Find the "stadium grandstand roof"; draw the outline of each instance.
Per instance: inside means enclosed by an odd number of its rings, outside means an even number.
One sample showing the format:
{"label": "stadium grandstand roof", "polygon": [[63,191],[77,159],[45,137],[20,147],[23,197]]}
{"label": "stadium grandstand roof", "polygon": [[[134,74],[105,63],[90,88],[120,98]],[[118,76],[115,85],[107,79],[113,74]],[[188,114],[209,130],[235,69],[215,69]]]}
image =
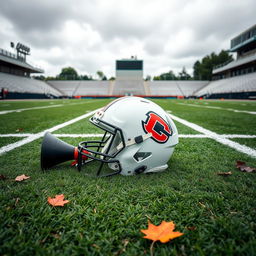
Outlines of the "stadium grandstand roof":
{"label": "stadium grandstand roof", "polygon": [[228,70],[232,69],[233,68],[238,67],[245,64],[255,61],[256,61],[256,53],[253,54],[249,56],[245,57],[244,57],[240,59],[238,59],[228,63],[228,64],[221,67],[219,67],[215,69],[213,69],[212,73],[215,74]]}
{"label": "stadium grandstand roof", "polygon": [[256,39],[256,24],[255,24],[235,37],[231,40],[231,47],[229,51],[232,52],[236,52],[240,49],[244,47],[249,44],[254,43],[255,43]]}
{"label": "stadium grandstand roof", "polygon": [[1,49],[0,50],[0,62],[4,62],[13,65],[26,69],[31,73],[44,73],[44,70],[40,68],[36,67],[35,67],[31,65],[26,62],[19,60],[16,55],[9,52],[5,50]]}

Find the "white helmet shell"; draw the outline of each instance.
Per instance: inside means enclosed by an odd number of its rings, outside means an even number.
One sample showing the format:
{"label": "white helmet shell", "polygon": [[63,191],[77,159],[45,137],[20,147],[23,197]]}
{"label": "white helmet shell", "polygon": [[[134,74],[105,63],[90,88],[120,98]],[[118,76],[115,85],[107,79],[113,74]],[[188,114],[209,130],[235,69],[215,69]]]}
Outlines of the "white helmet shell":
{"label": "white helmet shell", "polygon": [[[175,125],[168,114],[159,106],[150,100],[138,97],[122,97],[112,102],[98,112],[91,118],[91,122],[106,131],[108,129],[105,124],[109,124],[114,127],[117,127],[121,132],[118,134],[104,146],[101,152],[115,155],[112,160],[118,161],[121,167],[120,173],[123,175],[130,175],[142,173],[156,172],[164,170],[168,167],[167,163],[173,153],[175,147],[178,143],[178,133]],[[119,166],[114,163],[107,163],[111,169],[116,170]],[[110,141],[113,143],[110,145]]]}

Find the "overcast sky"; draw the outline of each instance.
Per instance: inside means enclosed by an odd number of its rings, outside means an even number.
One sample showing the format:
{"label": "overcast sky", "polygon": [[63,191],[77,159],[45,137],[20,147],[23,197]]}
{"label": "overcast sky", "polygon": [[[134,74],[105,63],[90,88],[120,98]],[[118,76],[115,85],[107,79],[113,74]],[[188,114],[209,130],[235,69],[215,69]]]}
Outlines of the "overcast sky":
{"label": "overcast sky", "polygon": [[10,42],[21,42],[31,48],[31,56],[27,57],[28,62],[41,66],[45,71],[45,76],[60,74],[61,68],[69,66],[73,67],[81,74],[95,75],[98,70],[104,71],[108,78],[115,75],[115,60],[134,56],[144,60],[144,76],[149,75],[153,76],[171,70],[177,73],[184,67],[191,73],[194,62],[212,52],[218,53],[221,49],[230,49],[230,39],[255,24],[256,0],[250,0],[72,0],[2,0],[0,10],[0,30],[1,48],[11,51]]}

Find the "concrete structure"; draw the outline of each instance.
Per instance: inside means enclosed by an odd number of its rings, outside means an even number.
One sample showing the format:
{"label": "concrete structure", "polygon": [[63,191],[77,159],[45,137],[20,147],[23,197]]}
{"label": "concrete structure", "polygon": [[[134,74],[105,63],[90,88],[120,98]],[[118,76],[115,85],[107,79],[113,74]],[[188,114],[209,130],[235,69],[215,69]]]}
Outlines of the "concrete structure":
{"label": "concrete structure", "polygon": [[231,40],[230,45],[230,52],[236,53],[236,58],[233,62],[225,63],[213,69],[213,80],[223,79],[232,77],[251,73],[256,72],[256,23],[255,25],[246,30]]}

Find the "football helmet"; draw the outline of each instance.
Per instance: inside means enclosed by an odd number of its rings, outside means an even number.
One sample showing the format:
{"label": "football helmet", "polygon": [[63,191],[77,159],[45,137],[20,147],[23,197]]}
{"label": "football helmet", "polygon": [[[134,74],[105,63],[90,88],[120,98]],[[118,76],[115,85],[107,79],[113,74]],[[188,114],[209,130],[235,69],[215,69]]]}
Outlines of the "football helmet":
{"label": "football helmet", "polygon": [[[94,160],[99,161],[100,165],[97,171],[97,176],[110,176],[115,174],[130,175],[163,171],[168,167],[167,163],[173,153],[175,147],[178,143],[178,133],[175,125],[168,114],[159,106],[150,100],[138,97],[133,97],[129,96],[116,99],[98,111],[90,118],[90,122],[97,127],[104,131],[104,135],[101,140],[87,141],[80,142],[78,146],[78,155],[77,166],[79,170],[83,166]],[[102,174],[103,165],[109,169],[108,174]]]}

